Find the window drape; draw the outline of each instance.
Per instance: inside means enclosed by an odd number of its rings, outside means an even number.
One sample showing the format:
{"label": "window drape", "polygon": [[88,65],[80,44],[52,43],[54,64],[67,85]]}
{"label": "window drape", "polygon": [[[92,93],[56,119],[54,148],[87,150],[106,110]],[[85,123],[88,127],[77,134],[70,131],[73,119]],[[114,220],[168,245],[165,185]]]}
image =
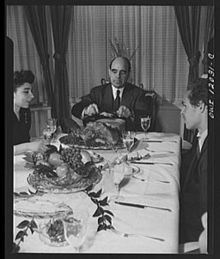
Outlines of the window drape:
{"label": "window drape", "polygon": [[142,83],[145,90],[155,90],[163,99],[173,103],[181,101],[187,84],[189,66],[184,48],[180,36],[173,6],[74,6],[74,10],[72,15],[68,54],[66,58],[67,64],[70,87],[70,102],[74,103],[81,96],[88,93],[92,87],[101,84],[101,79],[104,78],[108,79],[108,69],[111,58],[113,57],[109,41],[116,38],[125,44],[129,54],[138,48],[134,56],[131,61],[132,68],[130,81],[138,85]]}
{"label": "window drape", "polygon": [[214,6],[208,6],[207,9],[207,17],[205,26],[204,41],[204,57],[202,61],[202,62],[204,66],[204,71],[203,69],[204,74],[207,74],[208,70],[207,58],[208,52],[208,43],[212,37],[213,39],[214,37]]}
{"label": "window drape", "polygon": [[31,35],[31,32],[26,19],[24,12],[23,6],[7,6],[7,21],[6,25],[7,35],[13,40],[14,52],[14,57],[13,59],[14,71],[21,70],[21,69],[34,71],[35,78],[32,89],[34,95],[34,99],[30,103],[35,105],[42,104],[47,105],[48,100],[47,99],[45,87],[45,81],[43,75],[43,68],[41,64],[40,60],[35,44]]}
{"label": "window drape", "polygon": [[39,5],[37,6],[24,6],[24,10],[28,24],[30,28],[38,54],[39,54],[41,64],[43,68],[43,72],[45,83],[45,87],[47,92],[47,96],[49,105],[51,105],[51,113],[52,117],[56,117],[57,112],[56,109],[56,105],[54,96],[51,76],[49,64],[48,44],[47,33],[47,27],[45,11],[45,6]]}
{"label": "window drape", "polygon": [[199,50],[199,40],[200,24],[201,10],[201,6],[175,6],[175,12],[179,29],[181,36],[182,41],[187,55],[190,67],[189,65],[189,70],[188,83],[192,82],[198,78],[199,66],[199,62],[201,55],[200,51]]}
{"label": "window drape", "polygon": [[65,118],[69,119],[71,115],[70,116],[69,94],[68,76],[67,72],[66,61],[66,54],[68,45],[68,41],[70,25],[72,10],[72,6],[50,6],[51,20],[53,36],[54,44],[54,49],[55,53],[54,53],[53,57],[55,61],[55,67],[54,90],[54,96],[56,101],[57,117],[59,125],[61,125],[64,130],[64,120]]}

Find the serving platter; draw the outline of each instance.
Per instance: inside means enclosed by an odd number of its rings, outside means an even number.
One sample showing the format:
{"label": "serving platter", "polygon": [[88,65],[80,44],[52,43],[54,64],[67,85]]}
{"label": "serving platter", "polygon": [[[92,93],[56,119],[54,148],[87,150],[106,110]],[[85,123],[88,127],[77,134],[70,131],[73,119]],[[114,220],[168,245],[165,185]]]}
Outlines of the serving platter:
{"label": "serving platter", "polygon": [[73,146],[81,149],[98,150],[112,150],[113,148],[118,149],[124,149],[126,148],[123,143],[116,145],[114,145],[114,147],[106,145],[102,145],[98,144],[97,146],[90,146],[86,145],[83,143],[71,143],[71,139],[68,144],[68,138],[71,138],[67,135],[60,137],[59,141],[61,144],[63,148],[73,147]]}
{"label": "serving platter", "polygon": [[48,193],[72,193],[82,191],[89,187],[89,186],[93,185],[93,186],[100,182],[102,178],[102,175],[99,168],[93,167],[93,171],[87,176],[89,177],[82,177],[72,183],[66,183],[60,182],[51,178],[43,177],[39,177],[39,175],[33,172],[34,173],[29,174],[27,180],[30,185],[37,190],[41,192]]}
{"label": "serving platter", "polygon": [[73,213],[71,207],[70,207],[64,203],[53,202],[48,200],[43,200],[38,197],[33,197],[29,198],[15,199],[14,202],[14,214],[18,216],[34,218],[46,218],[61,217],[65,217],[65,216]]}

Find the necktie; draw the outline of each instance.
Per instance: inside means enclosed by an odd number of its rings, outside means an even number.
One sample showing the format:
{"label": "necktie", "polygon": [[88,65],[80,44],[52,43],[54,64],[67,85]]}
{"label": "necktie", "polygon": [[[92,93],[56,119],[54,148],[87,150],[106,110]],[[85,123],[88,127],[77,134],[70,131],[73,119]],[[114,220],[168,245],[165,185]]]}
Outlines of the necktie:
{"label": "necktie", "polygon": [[114,110],[117,111],[120,106],[120,90],[117,90],[117,93],[116,98],[114,102]]}

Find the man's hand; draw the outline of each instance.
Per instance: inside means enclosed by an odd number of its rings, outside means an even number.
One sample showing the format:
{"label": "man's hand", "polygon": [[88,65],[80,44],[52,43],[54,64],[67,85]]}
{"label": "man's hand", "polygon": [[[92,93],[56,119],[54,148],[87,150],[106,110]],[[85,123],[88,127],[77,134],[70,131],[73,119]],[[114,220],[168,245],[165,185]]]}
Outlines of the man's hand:
{"label": "man's hand", "polygon": [[117,112],[116,112],[119,118],[120,117],[127,118],[131,116],[131,112],[127,107],[122,105],[123,106],[120,106]]}
{"label": "man's hand", "polygon": [[98,106],[94,103],[88,106],[88,107],[84,109],[84,114],[82,115],[87,116],[91,116],[99,113]]}

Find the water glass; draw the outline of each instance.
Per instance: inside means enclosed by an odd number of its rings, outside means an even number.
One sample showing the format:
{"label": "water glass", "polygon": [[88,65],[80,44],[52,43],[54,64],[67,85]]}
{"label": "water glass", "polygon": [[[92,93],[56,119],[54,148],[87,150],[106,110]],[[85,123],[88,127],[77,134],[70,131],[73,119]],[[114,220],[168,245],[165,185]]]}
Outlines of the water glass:
{"label": "water glass", "polygon": [[65,238],[70,245],[73,246],[76,252],[79,253],[82,246],[86,238],[88,224],[88,220],[89,216],[87,209],[85,207],[84,209],[76,208],[73,215],[70,215],[63,219],[64,227],[64,232]]}

